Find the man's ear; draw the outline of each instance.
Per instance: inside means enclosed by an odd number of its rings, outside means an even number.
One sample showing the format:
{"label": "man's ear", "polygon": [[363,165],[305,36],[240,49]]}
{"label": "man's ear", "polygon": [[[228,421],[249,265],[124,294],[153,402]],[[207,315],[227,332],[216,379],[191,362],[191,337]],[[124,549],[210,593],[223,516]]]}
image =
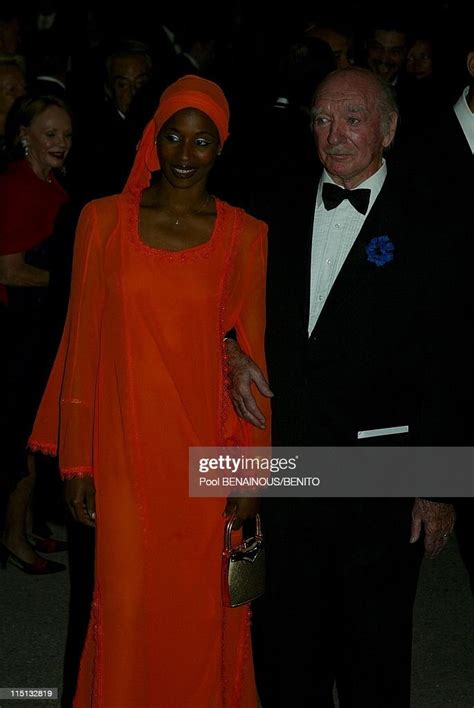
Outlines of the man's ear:
{"label": "man's ear", "polygon": [[467,67],[468,71],[473,78],[474,76],[474,51],[470,52],[469,53],[467,59]]}
{"label": "man's ear", "polygon": [[394,111],[392,111],[389,116],[388,124],[388,128],[384,137],[383,146],[386,150],[393,142],[395,135],[397,127],[398,119],[398,114]]}

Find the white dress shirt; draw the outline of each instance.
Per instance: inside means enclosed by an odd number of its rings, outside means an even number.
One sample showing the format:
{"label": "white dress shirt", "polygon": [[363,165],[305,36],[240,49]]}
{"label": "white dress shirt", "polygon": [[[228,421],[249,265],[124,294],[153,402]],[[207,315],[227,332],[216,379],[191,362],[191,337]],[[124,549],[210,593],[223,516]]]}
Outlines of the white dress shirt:
{"label": "white dress shirt", "polygon": [[469,91],[469,87],[466,87],[454,106],[454,111],[470,147],[472,153],[474,154],[474,114],[470,109],[467,102],[467,96]]}
{"label": "white dress shirt", "polygon": [[362,214],[346,199],[341,202],[339,206],[331,210],[326,210],[322,198],[322,187],[325,182],[336,184],[324,169],[319,183],[314,214],[311,257],[310,296],[310,310],[307,334],[311,335],[331,289],[342,266],[357,237],[370,210],[386,178],[387,170],[385,159],[382,164],[375,174],[360,184],[357,188],[367,188],[371,191],[368,209],[366,215]]}
{"label": "white dress shirt", "polygon": [[56,17],[56,13],[57,12],[53,11],[48,13],[43,13],[39,12],[37,16],[37,30],[42,31],[49,30],[53,27]]}

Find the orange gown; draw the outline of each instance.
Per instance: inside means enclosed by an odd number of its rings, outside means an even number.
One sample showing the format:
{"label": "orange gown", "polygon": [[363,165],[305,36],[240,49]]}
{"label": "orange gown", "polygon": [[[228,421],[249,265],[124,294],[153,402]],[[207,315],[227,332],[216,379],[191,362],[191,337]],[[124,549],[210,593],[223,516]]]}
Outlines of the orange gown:
{"label": "orange gown", "polygon": [[[237,419],[226,391],[224,333],[234,327],[243,349],[264,368],[266,225],[240,210],[216,199],[217,219],[209,242],[176,253],[153,248],[142,242],[138,229],[140,190],[134,191],[89,203],[81,215],[76,240],[71,299],[63,339],[30,437],[30,448],[58,455],[62,475],[93,474],[96,488],[96,570],[95,593],[74,706],[82,708],[256,708],[248,606],[232,609],[222,607],[220,585],[225,498],[190,498],[188,494],[188,450],[189,446],[268,445],[270,435]],[[269,402],[259,396],[258,403],[269,418]]]}

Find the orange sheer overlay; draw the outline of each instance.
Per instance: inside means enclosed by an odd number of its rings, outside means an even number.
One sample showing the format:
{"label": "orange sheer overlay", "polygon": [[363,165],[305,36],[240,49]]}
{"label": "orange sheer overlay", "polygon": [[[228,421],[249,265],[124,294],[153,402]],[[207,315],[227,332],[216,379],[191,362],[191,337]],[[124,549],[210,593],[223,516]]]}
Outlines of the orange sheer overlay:
{"label": "orange sheer overlay", "polygon": [[[93,474],[97,496],[96,589],[74,707],[129,708],[256,708],[256,698],[250,642],[248,608],[223,608],[220,593],[220,573],[225,499],[188,497],[188,446],[269,445],[269,433],[246,424],[235,415],[226,390],[224,332],[235,327],[241,347],[264,369],[266,226],[242,211],[217,200],[217,219],[209,242],[177,253],[155,249],[142,242],[138,230],[140,188],[119,195],[91,202],[82,212],[76,239],[71,298],[64,334],[30,439],[31,448],[58,455],[62,475]],[[256,393],[259,405],[269,420],[269,402]]]}

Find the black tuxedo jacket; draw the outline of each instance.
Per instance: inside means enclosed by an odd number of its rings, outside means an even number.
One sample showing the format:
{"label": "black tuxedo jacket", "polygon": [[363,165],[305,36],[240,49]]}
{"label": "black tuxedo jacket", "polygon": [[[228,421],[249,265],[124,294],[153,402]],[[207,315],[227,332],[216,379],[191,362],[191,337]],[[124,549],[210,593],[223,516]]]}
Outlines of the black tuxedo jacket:
{"label": "black tuxedo jacket", "polygon": [[450,247],[445,249],[445,261],[451,293],[449,298],[453,305],[448,319],[449,327],[445,341],[444,368],[450,372],[449,379],[444,380],[443,402],[445,407],[452,413],[444,423],[439,422],[434,434],[442,443],[474,446],[474,407],[473,384],[474,354],[473,337],[474,303],[472,280],[474,250],[473,246],[474,226],[474,157],[453,109],[440,116],[438,127],[427,140],[428,155],[426,159],[428,183],[438,222],[442,228]]}
{"label": "black tuxedo jacket", "polygon": [[[423,414],[427,394],[433,384],[429,376],[436,347],[439,300],[436,296],[438,281],[436,262],[440,252],[440,243],[428,210],[389,175],[386,180],[332,288],[313,332],[308,338],[311,239],[318,180],[296,179],[268,199],[259,214],[269,223],[267,358],[271,386],[273,390],[274,445],[357,445],[359,431],[407,425],[409,432],[403,435],[371,438],[372,444],[397,445],[406,442],[421,443],[430,422]],[[393,249],[384,262],[374,262],[373,252],[381,238]]]}
{"label": "black tuxedo jacket", "polygon": [[[472,187],[474,158],[460,124],[452,109],[441,116],[436,149],[438,166],[442,169],[441,177],[446,169],[448,190],[465,190],[465,194],[472,194]],[[443,135],[443,140],[439,139]]]}
{"label": "black tuxedo jacket", "polygon": [[[442,289],[444,304],[450,306],[446,308],[443,331],[444,335],[439,345],[444,350],[438,358],[439,372],[436,376],[438,397],[433,410],[438,412],[431,428],[432,440],[435,444],[462,445],[474,445],[473,363],[474,359],[473,330],[474,304],[472,282],[474,215],[473,183],[474,169],[474,157],[453,109],[449,108],[437,118],[431,128],[393,154],[389,168],[401,176],[410,190],[422,190],[443,236],[441,256],[443,260]],[[422,175],[414,166],[413,155],[417,155],[417,165],[422,167]]]}

